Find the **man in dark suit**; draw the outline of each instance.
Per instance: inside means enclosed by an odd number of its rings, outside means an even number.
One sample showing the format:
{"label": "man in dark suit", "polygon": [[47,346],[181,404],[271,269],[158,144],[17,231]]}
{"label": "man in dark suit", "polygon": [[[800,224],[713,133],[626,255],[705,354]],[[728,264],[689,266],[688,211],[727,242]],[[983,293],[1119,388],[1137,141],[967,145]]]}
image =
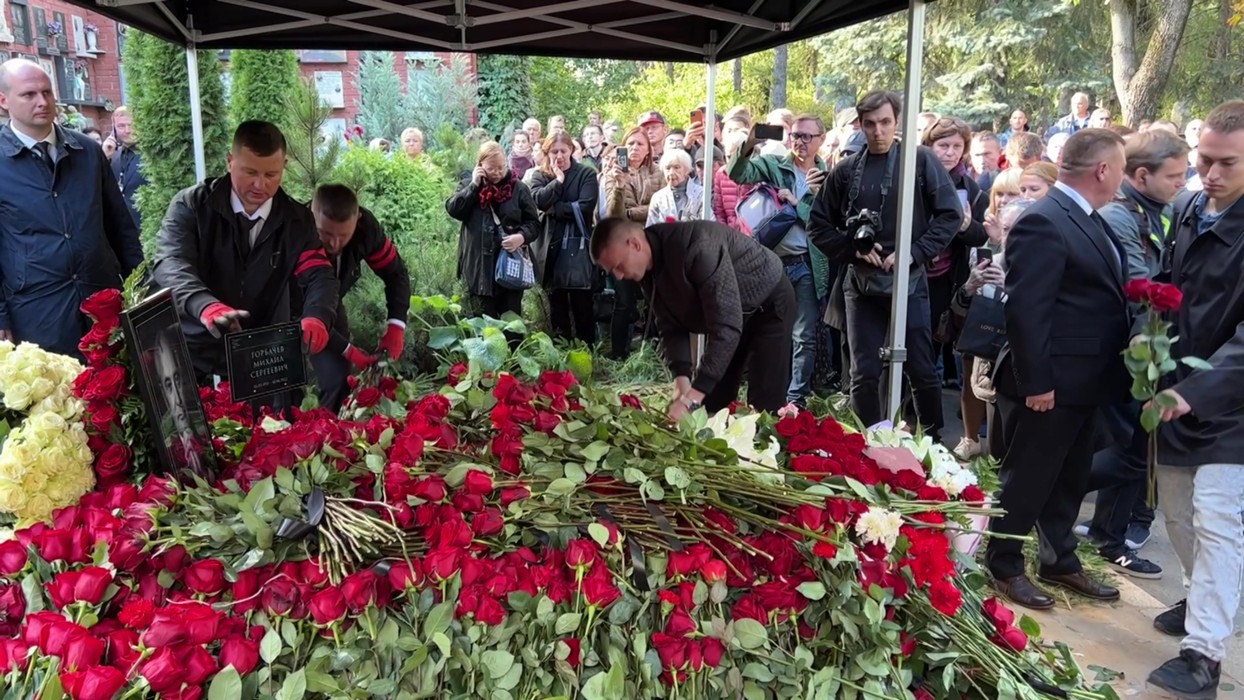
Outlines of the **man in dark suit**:
{"label": "man in dark suit", "polygon": [[[645,228],[620,216],[601,220],[591,238],[591,252],[596,264],[619,280],[638,281],[655,315],[663,349],[676,384],[668,415],[673,422],[702,405],[711,413],[727,407],[737,399],[744,368],[748,377],[748,403],[756,409],[775,412],[784,406],[791,373],[792,330],[796,313],[795,292],[776,253],[723,224],[707,221],[660,223]],[[706,335],[705,349],[692,373],[691,335]]]}
{"label": "man in dark suit", "polygon": [[[1018,219],[1006,240],[1007,346],[1000,356],[994,382],[1007,450],[1001,466],[1000,505],[1007,514],[991,524],[992,533],[1024,537],[1036,526],[1040,537],[1039,580],[1096,599],[1115,600],[1119,592],[1086,576],[1076,555],[1075,520],[1087,488],[1094,446],[1094,426],[1097,409],[1123,396],[1129,383],[1120,355],[1129,338],[1128,306],[1123,292],[1127,261],[1116,239],[1095,210],[1112,200],[1124,176],[1125,158],[1123,139],[1107,129],[1080,129],[1064,147],[1058,182],[1049,194]],[[996,537],[987,544],[986,559],[997,590],[1018,605],[1036,609],[1049,609],[1055,602],[1026,576],[1021,541]]]}
{"label": "man in dark suit", "polygon": [[141,216],[135,202],[135,195],[139,188],[149,183],[141,171],[141,156],[137,146],[137,136],[134,130],[133,118],[128,108],[122,105],[112,114],[113,132],[109,138],[114,141],[115,150],[111,157],[111,166],[125,200],[127,206],[137,226],[141,229]]}

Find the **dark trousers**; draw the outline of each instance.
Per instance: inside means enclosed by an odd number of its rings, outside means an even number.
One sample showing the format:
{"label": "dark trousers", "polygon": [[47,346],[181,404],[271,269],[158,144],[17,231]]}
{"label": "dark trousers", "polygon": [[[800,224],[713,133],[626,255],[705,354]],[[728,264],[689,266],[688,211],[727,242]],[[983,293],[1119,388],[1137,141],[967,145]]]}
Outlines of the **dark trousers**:
{"label": "dark trousers", "polygon": [[[999,474],[1001,485],[999,505],[1007,513],[990,524],[990,532],[1025,537],[1036,525],[1039,537],[1039,574],[1062,575],[1081,571],[1081,564],[1076,554],[1077,539],[1073,531],[1081,502],[1087,491],[1093,455],[1096,408],[1060,405],[1047,412],[1037,412],[1027,408],[1024,401],[999,394],[996,399],[1000,408],[1006,447]],[[1021,540],[990,538],[986,550],[986,564],[995,578],[1008,579],[1025,573]]]}
{"label": "dark trousers", "polygon": [[478,295],[471,295],[481,314],[492,318],[499,319],[507,312],[511,312],[521,316],[522,310],[523,291],[506,289],[494,284],[493,294],[488,296]]}
{"label": "dark trousers", "polygon": [[[349,392],[347,380],[353,368],[341,353],[326,349],[322,352],[311,355],[310,361],[318,383],[320,406],[337,413]],[[339,303],[332,329],[346,338],[350,338],[349,320],[344,305]]]}
{"label": "dark trousers", "polygon": [[[703,402],[705,409],[711,414],[727,407],[737,399],[744,371],[748,377],[747,403],[759,410],[775,413],[786,405],[786,396],[791,377],[791,358],[793,326],[797,312],[795,292],[789,280],[784,275],[760,308],[745,318],[739,343],[725,373]],[[705,352],[714,352],[710,345],[705,348]]]}
{"label": "dark trousers", "polygon": [[1147,476],[1148,433],[1141,427],[1139,420],[1141,409],[1139,402],[1131,401],[1103,407],[1100,414],[1101,431],[1109,438],[1109,445],[1094,455],[1088,491],[1096,491],[1096,506],[1090,526],[1090,537],[1099,544],[1103,555],[1113,558],[1126,552],[1125,536],[1127,528],[1137,505],[1145,507]]}
{"label": "dark trousers", "polygon": [[[937,277],[929,279],[929,291],[930,321],[932,330],[936,332],[944,314],[950,310],[950,306],[955,287],[954,282],[954,273],[953,269]],[[935,367],[940,357],[942,364],[942,375],[944,379],[958,377],[955,369],[953,349],[953,342],[946,343],[934,342],[933,347],[933,355]]]}
{"label": "dark trousers", "polygon": [[642,293],[638,283],[633,281],[613,279],[614,299],[613,311],[610,321],[610,353],[616,359],[623,359],[630,355],[634,333],[634,325],[638,307],[638,301]]}
{"label": "dark trousers", "polygon": [[[851,274],[845,282],[847,333],[850,346],[851,406],[866,426],[876,424],[885,418],[882,411],[881,380],[886,368],[879,351],[887,344],[891,312],[891,297],[863,295],[858,289]],[[911,387],[920,424],[935,440],[939,440],[942,421],[941,389],[934,362],[929,310],[927,277],[921,274],[912,277],[908,303],[906,341],[907,359],[902,367]]]}
{"label": "dark trousers", "polygon": [[589,345],[594,345],[596,341],[596,326],[593,307],[593,292],[589,290],[574,290],[554,289],[549,292],[550,320],[554,337],[564,339],[578,339]]}

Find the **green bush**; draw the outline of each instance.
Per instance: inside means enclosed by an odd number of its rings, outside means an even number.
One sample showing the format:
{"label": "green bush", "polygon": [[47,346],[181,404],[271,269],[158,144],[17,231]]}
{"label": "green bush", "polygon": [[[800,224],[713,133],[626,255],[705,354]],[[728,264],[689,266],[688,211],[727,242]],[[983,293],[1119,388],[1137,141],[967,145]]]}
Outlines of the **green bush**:
{"label": "green bush", "polygon": [[395,157],[355,145],[345,150],[331,180],[350,186],[358,195],[361,204],[373,213],[400,250],[425,243],[429,239],[445,240],[456,234],[458,226],[446,213],[444,204],[456,184],[434,165],[421,158],[414,161],[405,158]]}
{"label": "green bush", "polygon": [[230,55],[231,89],[231,116],[235,125],[250,120],[261,120],[276,124],[284,130],[290,125],[290,112],[287,100],[299,91],[302,79],[297,54],[292,50],[265,51],[255,50],[237,50]]}
{"label": "green bush", "polygon": [[493,134],[501,134],[514,125],[520,125],[529,116],[534,113],[533,106],[531,72],[531,57],[496,55],[484,55],[477,58],[477,75],[479,114],[479,125]]}

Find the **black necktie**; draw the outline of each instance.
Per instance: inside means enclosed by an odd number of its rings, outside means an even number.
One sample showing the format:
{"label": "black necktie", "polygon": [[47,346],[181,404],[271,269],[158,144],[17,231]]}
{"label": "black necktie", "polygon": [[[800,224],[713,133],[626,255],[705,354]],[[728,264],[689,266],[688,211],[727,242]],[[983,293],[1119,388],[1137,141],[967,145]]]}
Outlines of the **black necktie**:
{"label": "black necktie", "polygon": [[42,163],[50,172],[54,172],[54,163],[51,151],[51,145],[45,141],[41,141],[35,144],[34,149],[38,154]]}
{"label": "black necktie", "polygon": [[243,257],[248,257],[250,252],[251,244],[251,232],[257,221],[252,219],[244,213],[236,213],[239,229],[238,236],[239,246],[241,250]]}

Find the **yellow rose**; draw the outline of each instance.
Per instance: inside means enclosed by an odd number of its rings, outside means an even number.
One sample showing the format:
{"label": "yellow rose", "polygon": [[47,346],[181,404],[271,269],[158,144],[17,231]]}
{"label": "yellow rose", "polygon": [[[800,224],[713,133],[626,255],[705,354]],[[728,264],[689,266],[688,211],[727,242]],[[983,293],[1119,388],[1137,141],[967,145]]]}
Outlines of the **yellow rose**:
{"label": "yellow rose", "polygon": [[19,379],[6,384],[4,390],[4,402],[9,409],[20,411],[24,410],[31,404],[31,386],[26,382]]}
{"label": "yellow rose", "polygon": [[53,509],[57,506],[46,496],[41,494],[37,494],[28,499],[28,501],[21,509],[19,515],[23,521],[29,522],[44,521],[50,520]]}
{"label": "yellow rose", "polygon": [[46,487],[48,483],[48,476],[43,471],[29,471],[22,482],[22,486],[27,493],[33,493],[42,492]]}
{"label": "yellow rose", "polygon": [[16,514],[25,507],[27,500],[26,492],[19,485],[9,486],[5,485],[0,485],[0,507],[9,512]]}
{"label": "yellow rose", "polygon": [[56,384],[50,379],[45,376],[40,376],[31,383],[31,392],[33,400],[40,401],[52,394],[56,388]]}

